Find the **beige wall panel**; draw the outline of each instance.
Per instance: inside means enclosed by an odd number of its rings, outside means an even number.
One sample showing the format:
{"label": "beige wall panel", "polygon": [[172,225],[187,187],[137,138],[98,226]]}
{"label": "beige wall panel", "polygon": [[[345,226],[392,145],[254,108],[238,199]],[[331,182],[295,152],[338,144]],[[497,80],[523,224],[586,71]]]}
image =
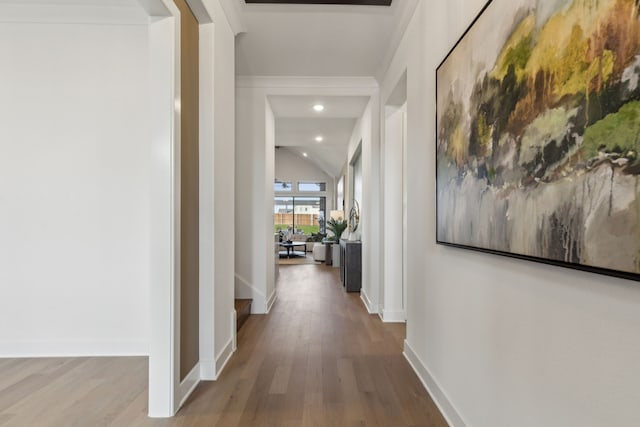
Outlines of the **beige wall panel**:
{"label": "beige wall panel", "polygon": [[198,149],[199,141],[199,94],[199,30],[197,21],[185,0],[174,0],[181,13],[181,184],[181,305],[180,328],[180,379],[184,379],[198,362],[199,358],[199,153]]}

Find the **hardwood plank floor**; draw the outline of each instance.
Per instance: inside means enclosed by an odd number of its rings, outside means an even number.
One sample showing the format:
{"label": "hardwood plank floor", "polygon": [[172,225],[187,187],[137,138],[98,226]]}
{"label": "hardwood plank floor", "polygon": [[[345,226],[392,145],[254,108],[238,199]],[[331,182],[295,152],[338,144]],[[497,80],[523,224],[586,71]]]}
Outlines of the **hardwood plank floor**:
{"label": "hardwood plank floor", "polygon": [[378,317],[367,313],[357,294],[344,292],[338,282],[338,270],[321,265],[281,266],[277,300],[270,315],[251,315],[238,334],[238,349],[217,382],[202,382],[177,415],[171,419],[147,419],[147,358],[0,359],[0,426],[148,426],[152,427],[267,426],[414,426],[437,427],[448,425],[402,355],[404,324],[383,324]]}

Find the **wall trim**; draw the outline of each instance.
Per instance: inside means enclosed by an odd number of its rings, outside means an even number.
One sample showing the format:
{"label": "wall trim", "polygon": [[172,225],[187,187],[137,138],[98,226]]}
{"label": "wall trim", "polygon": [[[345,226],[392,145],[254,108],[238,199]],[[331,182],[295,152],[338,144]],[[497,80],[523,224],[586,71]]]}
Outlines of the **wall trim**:
{"label": "wall trim", "polygon": [[235,309],[233,309],[231,313],[231,335],[233,342],[232,347],[234,353],[237,349],[237,313]]}
{"label": "wall trim", "polygon": [[419,1],[412,0],[412,4],[407,1],[408,5],[401,15],[399,20],[396,21],[396,24],[391,36],[387,49],[384,53],[382,59],[381,64],[376,74],[377,79],[382,82],[388,70],[401,42],[416,11]]}
{"label": "wall trim", "polygon": [[237,273],[235,273],[236,283],[238,281],[252,292],[259,295],[261,297],[266,299],[266,297],[262,291],[257,288],[253,286],[245,279]]}
{"label": "wall trim", "polygon": [[238,35],[240,33],[244,33],[247,31],[245,21],[243,17],[243,13],[240,4],[237,0],[220,0],[220,4],[234,35]]}
{"label": "wall trim", "polygon": [[381,312],[381,319],[386,323],[406,323],[406,312],[403,310],[389,310],[383,309]]}
{"label": "wall trim", "polygon": [[151,238],[150,251],[150,306],[151,320],[149,352],[148,416],[153,417],[172,417],[177,410],[177,396],[179,376],[179,299],[180,266],[178,253],[180,234],[179,190],[180,186],[179,159],[180,124],[179,113],[175,107],[175,98],[180,89],[179,82],[180,69],[179,60],[180,35],[177,6],[170,0],[148,0],[146,10],[161,13],[166,10],[170,16],[162,19],[149,19],[150,83],[150,123],[152,130],[151,168],[150,231]]}
{"label": "wall trim", "polygon": [[215,370],[215,360],[200,360],[200,381],[211,381],[216,379]]}
{"label": "wall trim", "polygon": [[374,309],[370,299],[366,293],[365,289],[363,287],[360,292],[360,298],[364,304],[369,314],[379,314],[378,310]]}
{"label": "wall trim", "polygon": [[42,341],[20,342],[0,342],[0,358],[30,358],[53,357],[116,357],[149,356],[149,340],[140,340],[138,341]]}
{"label": "wall trim", "polygon": [[177,395],[179,403],[178,407],[181,407],[195,389],[200,382],[201,371],[200,362],[198,362],[181,382],[179,386],[177,391]]}
{"label": "wall trim", "polygon": [[404,350],[403,355],[419,378],[423,385],[446,420],[451,427],[466,427],[467,425],[448,397],[445,392],[413,349],[406,339],[404,342]]}
{"label": "wall trim", "polygon": [[40,23],[63,24],[87,24],[110,25],[136,25],[147,26],[149,22],[149,16],[142,8],[124,5],[103,6],[74,4],[58,4],[54,5],[38,4],[0,4],[0,22],[7,23]]}
{"label": "wall trim", "polygon": [[214,159],[214,123],[211,119],[214,115],[214,92],[213,88],[214,70],[214,24],[201,22],[208,16],[198,16],[199,26],[199,135],[199,278],[199,358],[201,362],[201,379],[215,379],[215,344],[216,338],[215,327],[216,323],[215,308],[216,299],[215,290],[215,275],[216,271],[215,258],[215,239],[214,224],[215,220],[214,191],[215,174]]}
{"label": "wall trim", "polygon": [[219,376],[237,349],[236,344],[236,312],[234,308],[230,313],[231,317],[231,337],[221,352],[216,356],[215,360],[200,360],[200,380],[205,381],[212,381],[217,380]]}
{"label": "wall trim", "polygon": [[245,88],[284,88],[288,89],[295,88],[301,88],[308,89],[312,88],[323,89],[345,89],[352,92],[357,89],[367,89],[371,94],[371,90],[377,90],[379,87],[377,80],[373,77],[325,77],[303,76],[282,77],[260,76],[237,76],[236,81],[236,87]]}
{"label": "wall trim", "polygon": [[222,350],[218,354],[216,357],[215,366],[215,379],[217,380],[231,358],[234,352],[234,344],[233,346],[234,340],[232,336],[227,342]]}
{"label": "wall trim", "polygon": [[274,289],[267,301],[266,306],[266,310],[265,314],[268,314],[270,311],[277,298],[277,294],[276,289]]}
{"label": "wall trim", "polygon": [[[252,299],[251,310],[251,314],[264,314],[268,313],[267,308],[267,298],[262,291],[253,286],[245,279],[235,272],[235,282],[234,289],[236,298],[248,298]],[[243,286],[247,292],[239,291],[238,286]]]}

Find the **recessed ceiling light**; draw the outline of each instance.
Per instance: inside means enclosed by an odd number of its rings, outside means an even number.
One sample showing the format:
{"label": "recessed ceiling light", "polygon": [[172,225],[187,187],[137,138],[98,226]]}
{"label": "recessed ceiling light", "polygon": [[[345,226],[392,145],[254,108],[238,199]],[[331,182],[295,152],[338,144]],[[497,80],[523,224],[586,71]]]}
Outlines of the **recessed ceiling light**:
{"label": "recessed ceiling light", "polygon": [[325,111],[323,110],[325,109],[324,105],[320,104],[314,104],[313,107],[314,111],[319,112]]}
{"label": "recessed ceiling light", "polygon": [[321,142],[323,141],[323,137],[321,136],[316,136],[315,139],[316,142]]}
{"label": "recessed ceiling light", "polygon": [[308,157],[308,154],[305,152],[302,153],[304,157]]}

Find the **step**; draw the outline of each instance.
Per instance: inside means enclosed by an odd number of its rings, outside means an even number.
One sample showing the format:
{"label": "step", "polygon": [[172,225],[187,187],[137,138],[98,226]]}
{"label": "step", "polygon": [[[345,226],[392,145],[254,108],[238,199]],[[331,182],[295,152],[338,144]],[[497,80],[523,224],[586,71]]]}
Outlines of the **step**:
{"label": "step", "polygon": [[248,318],[251,312],[251,307],[252,299],[235,299],[236,323],[237,330],[239,330]]}

